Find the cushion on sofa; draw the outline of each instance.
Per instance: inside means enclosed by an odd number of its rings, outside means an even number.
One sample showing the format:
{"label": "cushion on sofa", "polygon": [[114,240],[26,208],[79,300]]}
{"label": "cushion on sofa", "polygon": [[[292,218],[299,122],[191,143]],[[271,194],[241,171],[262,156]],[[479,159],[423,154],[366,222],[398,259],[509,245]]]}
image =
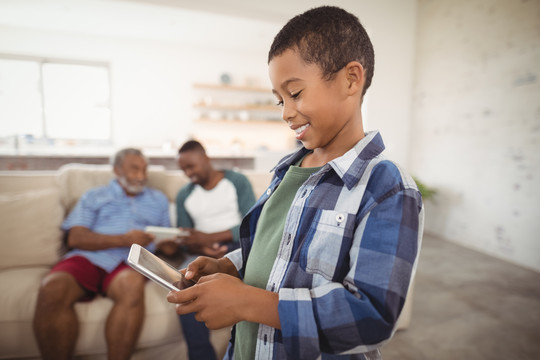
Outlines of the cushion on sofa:
{"label": "cushion on sofa", "polygon": [[54,188],[22,192],[0,193],[0,232],[2,236],[2,251],[0,251],[0,269],[19,266],[42,265],[49,266],[55,263],[59,257],[58,251],[60,246],[62,233],[60,228],[64,215],[64,211],[60,202],[60,197],[58,189]]}
{"label": "cushion on sofa", "polygon": [[48,267],[37,267],[6,269],[0,271],[0,304],[0,348],[0,359],[13,359],[15,358],[37,356],[38,352],[37,345],[34,338],[32,323],[39,286],[42,279],[49,270]]}

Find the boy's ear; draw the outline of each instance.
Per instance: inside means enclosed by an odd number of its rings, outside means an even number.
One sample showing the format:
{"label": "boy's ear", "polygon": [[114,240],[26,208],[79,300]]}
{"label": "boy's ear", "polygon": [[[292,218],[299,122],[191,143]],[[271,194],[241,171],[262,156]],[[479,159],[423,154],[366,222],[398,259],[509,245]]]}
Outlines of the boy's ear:
{"label": "boy's ear", "polygon": [[348,84],[348,89],[350,96],[358,92],[362,93],[365,81],[364,70],[362,65],[359,62],[353,61],[347,64],[345,68],[346,72],[346,77]]}

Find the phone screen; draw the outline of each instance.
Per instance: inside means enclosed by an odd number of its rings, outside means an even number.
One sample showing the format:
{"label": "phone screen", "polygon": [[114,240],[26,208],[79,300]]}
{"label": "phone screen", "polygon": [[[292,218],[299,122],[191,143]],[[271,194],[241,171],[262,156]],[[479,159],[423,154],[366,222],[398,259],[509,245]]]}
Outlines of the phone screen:
{"label": "phone screen", "polygon": [[[153,280],[156,280],[148,272],[152,273],[156,275],[166,282],[173,285],[180,290],[181,290],[194,285],[193,281],[185,279],[182,273],[144,248],[140,247],[138,259],[133,264],[137,270]],[[160,282],[158,281],[161,285],[165,285]]]}

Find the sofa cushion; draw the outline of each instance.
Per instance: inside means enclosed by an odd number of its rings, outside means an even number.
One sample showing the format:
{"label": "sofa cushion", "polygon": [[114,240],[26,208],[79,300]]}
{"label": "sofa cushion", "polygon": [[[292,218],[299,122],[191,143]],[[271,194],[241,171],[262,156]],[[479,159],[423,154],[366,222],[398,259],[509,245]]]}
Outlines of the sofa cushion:
{"label": "sofa cushion", "polygon": [[0,305],[0,347],[0,359],[12,359],[22,357],[36,356],[38,352],[37,346],[35,342],[32,330],[32,322],[37,296],[39,286],[42,278],[49,271],[49,267],[36,267],[32,268],[26,268],[8,269],[0,271]]}
{"label": "sofa cushion", "polygon": [[64,216],[64,211],[60,201],[59,191],[55,187],[41,190],[20,192],[0,193],[0,232],[2,236],[2,251],[0,251],[0,269],[18,266],[41,265],[49,266],[55,263],[59,257],[59,249],[62,234],[60,226]]}

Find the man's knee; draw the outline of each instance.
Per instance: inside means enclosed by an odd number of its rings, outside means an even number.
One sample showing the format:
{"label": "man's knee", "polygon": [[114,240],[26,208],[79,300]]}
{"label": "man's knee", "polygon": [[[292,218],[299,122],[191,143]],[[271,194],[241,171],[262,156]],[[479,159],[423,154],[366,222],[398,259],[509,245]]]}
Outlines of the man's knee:
{"label": "man's knee", "polygon": [[54,272],[47,275],[43,280],[40,286],[38,297],[38,305],[45,306],[57,306],[61,307],[70,306],[84,295],[84,291],[80,285],[78,284],[73,276],[64,272]]}
{"label": "man's knee", "polygon": [[143,303],[145,281],[144,277],[133,270],[129,269],[125,269],[116,275],[112,280],[107,290],[107,296],[115,301],[119,301],[133,305],[138,305]]}

